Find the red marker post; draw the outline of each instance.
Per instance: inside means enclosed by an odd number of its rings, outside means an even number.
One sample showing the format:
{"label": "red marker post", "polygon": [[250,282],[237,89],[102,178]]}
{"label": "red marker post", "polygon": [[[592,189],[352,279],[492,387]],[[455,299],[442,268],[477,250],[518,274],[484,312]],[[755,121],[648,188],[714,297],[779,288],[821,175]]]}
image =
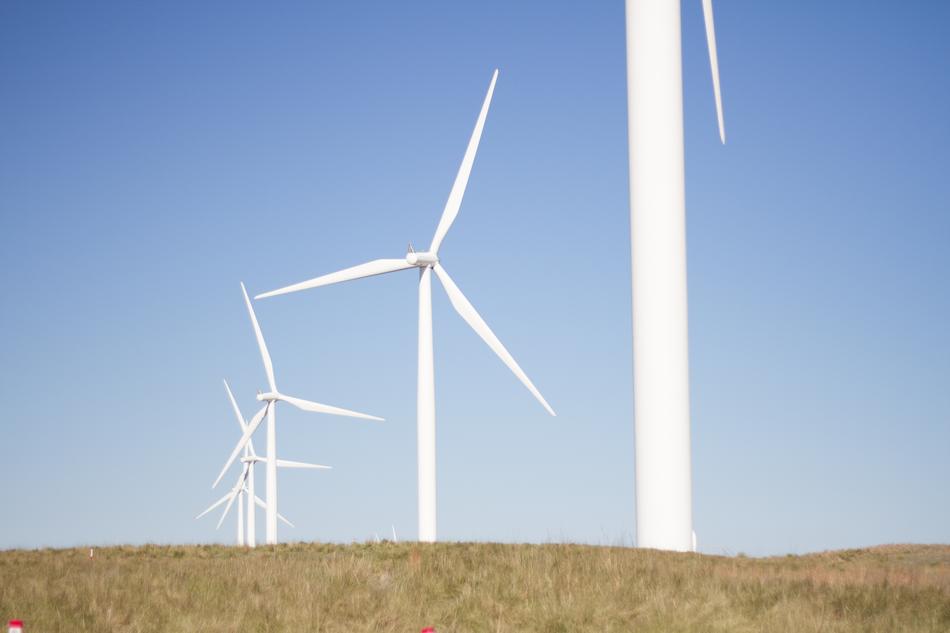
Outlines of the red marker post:
{"label": "red marker post", "polygon": [[435,628],[433,627],[426,627],[421,630],[421,633],[436,633]]}
{"label": "red marker post", "polygon": [[23,622],[20,620],[12,620],[8,622],[9,629],[9,633],[23,633]]}

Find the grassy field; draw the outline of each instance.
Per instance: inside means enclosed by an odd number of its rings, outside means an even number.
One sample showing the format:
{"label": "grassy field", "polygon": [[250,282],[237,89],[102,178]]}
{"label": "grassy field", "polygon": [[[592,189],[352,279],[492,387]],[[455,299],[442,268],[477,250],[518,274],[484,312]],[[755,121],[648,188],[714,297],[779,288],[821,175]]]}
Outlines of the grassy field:
{"label": "grassy field", "polygon": [[27,633],[71,632],[344,631],[416,632],[433,625],[439,633],[463,632],[682,631],[844,632],[950,631],[950,546],[892,546],[765,559],[665,553],[645,550],[567,545],[438,544],[384,543],[348,545],[292,544],[248,550],[218,546],[154,546],[101,548],[90,561],[87,549],[0,551],[0,617],[24,619]]}

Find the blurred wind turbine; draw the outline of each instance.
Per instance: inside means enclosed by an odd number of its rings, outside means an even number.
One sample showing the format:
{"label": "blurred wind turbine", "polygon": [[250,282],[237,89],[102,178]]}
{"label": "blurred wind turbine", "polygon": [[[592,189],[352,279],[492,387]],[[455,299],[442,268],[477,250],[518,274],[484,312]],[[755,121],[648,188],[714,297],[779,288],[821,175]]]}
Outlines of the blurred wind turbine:
{"label": "blurred wind turbine", "polygon": [[[277,390],[272,361],[267,348],[257,319],[243,283],[241,285],[245,302],[252,324],[262,359],[269,386],[269,392],[257,394],[257,399],[266,403],[247,424],[244,433],[212,486],[216,487],[219,482],[266,416],[268,421],[267,428],[267,453],[266,462],[266,503],[265,507],[266,527],[266,544],[273,544],[277,543],[277,469],[279,461],[276,456],[276,403],[281,400],[306,411],[381,421],[382,418],[284,395]],[[320,466],[300,465],[296,467],[318,467]]]}
{"label": "blurred wind turbine", "polygon": [[[685,200],[680,0],[626,0],[626,31],[629,174],[632,248],[633,330],[636,477],[637,543],[640,547],[685,551],[693,548],[692,520],[685,217]],[[712,0],[702,1],[720,141],[726,143],[712,5]]]}
{"label": "blurred wind turbine", "polygon": [[434,371],[432,335],[431,281],[433,272],[441,282],[454,308],[552,416],[556,414],[528,377],[455,284],[441,264],[438,255],[439,247],[457,216],[471,171],[489,108],[498,74],[497,68],[493,75],[473,132],[429,249],[423,252],[415,252],[410,243],[406,257],[398,259],[380,259],[258,295],[259,299],[371,276],[413,268],[419,268],[418,381],[417,398],[418,498],[419,541],[429,542],[436,541],[436,477]]}

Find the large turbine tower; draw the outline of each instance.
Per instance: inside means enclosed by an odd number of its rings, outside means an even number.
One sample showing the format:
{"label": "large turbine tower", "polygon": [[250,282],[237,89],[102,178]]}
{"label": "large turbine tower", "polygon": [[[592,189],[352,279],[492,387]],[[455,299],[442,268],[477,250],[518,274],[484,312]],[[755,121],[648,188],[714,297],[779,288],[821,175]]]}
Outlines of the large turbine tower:
{"label": "large turbine tower", "polygon": [[[689,394],[684,159],[680,0],[626,0],[626,26],[629,153],[632,257],[634,389],[635,406],[637,545],[641,547],[683,551],[693,550]],[[702,0],[721,141],[725,141],[711,0]]]}

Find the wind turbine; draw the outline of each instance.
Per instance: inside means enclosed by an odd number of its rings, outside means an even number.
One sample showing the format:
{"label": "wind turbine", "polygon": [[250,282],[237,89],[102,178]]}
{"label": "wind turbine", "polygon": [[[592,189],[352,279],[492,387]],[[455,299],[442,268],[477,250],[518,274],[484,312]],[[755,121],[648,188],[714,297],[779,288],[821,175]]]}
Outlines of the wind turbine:
{"label": "wind turbine", "polygon": [[[243,449],[242,462],[247,470],[245,481],[246,496],[250,499],[256,499],[255,488],[255,464],[259,462],[266,462],[266,458],[260,457],[254,449],[253,440],[249,439]],[[247,508],[247,533],[246,544],[250,547],[256,547],[256,507],[249,502]],[[224,380],[224,385],[234,413],[243,435],[247,430],[248,424],[239,408],[226,380]],[[277,468],[328,469],[332,468],[328,466],[278,459]],[[243,494],[238,500],[238,509],[239,517],[243,514]],[[241,529],[239,529],[239,543],[245,544]]]}
{"label": "wind turbine", "polygon": [[[633,334],[636,465],[637,542],[640,547],[685,551],[692,549],[693,537],[692,523],[685,214],[685,200],[680,0],[626,0],[626,30],[629,174],[632,248]],[[711,0],[702,0],[720,139],[726,143]]]}
{"label": "wind turbine", "polygon": [[248,472],[247,466],[245,466],[238,478],[234,486],[223,496],[202,512],[195,517],[196,521],[227,501],[227,505],[215,529],[219,529],[231,507],[235,500],[235,498],[238,502],[237,545],[246,545],[243,526],[244,524],[244,508],[245,482]]}
{"label": "wind turbine", "polygon": [[497,68],[494,73],[461,164],[430,246],[426,252],[415,252],[410,245],[408,253],[401,259],[379,259],[259,295],[259,299],[361,278],[413,268],[419,269],[418,377],[417,398],[418,502],[419,541],[430,542],[436,541],[436,474],[434,374],[432,331],[431,283],[433,272],[443,285],[452,305],[459,314],[498,356],[552,416],[556,414],[521,368],[456,285],[440,262],[438,254],[440,246],[458,213],[471,171],[489,108],[498,74]]}
{"label": "wind turbine", "polygon": [[[239,476],[236,483],[228,493],[223,496],[194,518],[199,519],[227,501],[227,504],[215,529],[219,529],[237,498],[238,504],[238,516],[237,539],[238,545],[247,545],[254,548],[254,543],[245,540],[243,528],[244,512],[244,497],[248,498],[248,512],[253,514],[255,504],[266,509],[266,505],[263,500],[256,496],[248,485],[249,477],[249,464],[245,462],[245,466]],[[277,513],[278,519],[291,527],[295,526],[282,515]]]}
{"label": "wind turbine", "polygon": [[243,283],[241,284],[244,299],[253,327],[267,377],[269,388],[269,392],[257,394],[257,399],[266,403],[248,423],[244,433],[212,486],[216,487],[219,482],[266,416],[267,420],[266,496],[265,516],[266,520],[266,544],[275,544],[277,540],[277,473],[278,461],[276,455],[276,402],[282,401],[306,411],[381,421],[382,418],[284,395],[277,390],[272,361],[266,346],[258,321]]}
{"label": "wind turbine", "polygon": [[[245,544],[251,547],[256,547],[256,511],[253,503],[248,503],[247,532],[246,541],[243,532],[243,528],[239,528],[238,535],[239,544]],[[247,430],[248,424],[240,410],[226,380],[223,380],[224,385],[242,434]],[[254,469],[255,461],[245,461],[247,495],[250,499],[255,497],[255,474]],[[251,455],[257,456],[253,446],[253,441],[249,440],[245,446],[243,458],[247,460]],[[238,502],[239,524],[243,524],[244,495],[243,492]]]}

